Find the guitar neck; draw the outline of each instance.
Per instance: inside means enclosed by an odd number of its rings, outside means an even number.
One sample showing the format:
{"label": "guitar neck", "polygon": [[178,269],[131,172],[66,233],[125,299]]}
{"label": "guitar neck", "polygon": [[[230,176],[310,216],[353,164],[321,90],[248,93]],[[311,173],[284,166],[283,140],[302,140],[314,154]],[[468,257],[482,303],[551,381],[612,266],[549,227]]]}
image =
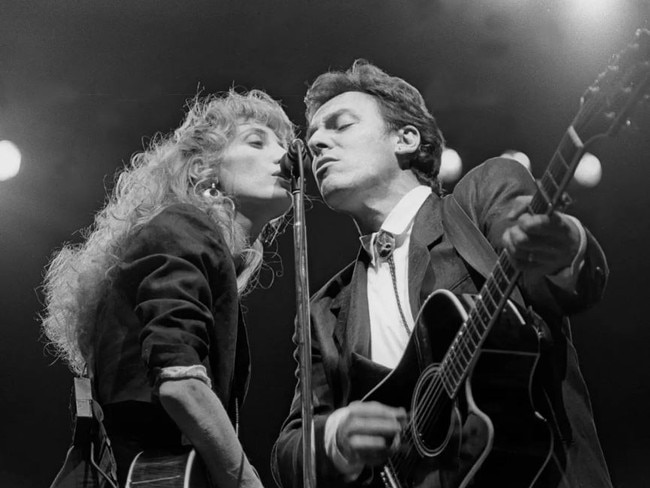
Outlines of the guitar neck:
{"label": "guitar neck", "polygon": [[530,207],[532,213],[540,214],[542,213],[549,214],[557,208],[566,206],[569,202],[564,192],[570,181],[584,152],[585,146],[572,124],[565,133],[560,144],[538,184],[538,190],[533,197]]}
{"label": "guitar neck", "polygon": [[[489,332],[506,303],[521,273],[513,265],[507,252],[503,250],[499,255],[496,265],[477,296],[475,304],[451,345],[440,366],[440,374],[448,394],[453,397],[458,391]],[[549,214],[559,207],[566,205],[568,198],[564,192],[572,177],[585,148],[583,143],[572,125],[565,133],[563,138],[544,174],[538,183],[538,189],[534,195],[529,206],[530,213]]]}

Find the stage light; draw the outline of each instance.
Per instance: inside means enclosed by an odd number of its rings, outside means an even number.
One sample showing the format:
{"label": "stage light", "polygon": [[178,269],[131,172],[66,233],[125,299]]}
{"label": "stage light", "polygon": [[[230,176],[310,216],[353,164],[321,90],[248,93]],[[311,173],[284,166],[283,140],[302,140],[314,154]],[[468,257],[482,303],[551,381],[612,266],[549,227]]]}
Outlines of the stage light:
{"label": "stage light", "polygon": [[564,19],[568,21],[576,36],[576,39],[589,40],[589,46],[584,46],[592,49],[597,48],[598,52],[615,39],[617,33],[623,27],[624,19],[630,16],[631,1],[618,0],[571,0],[564,3],[566,9]]}
{"label": "stage light", "polygon": [[503,152],[501,156],[516,160],[521,164],[529,171],[531,170],[531,163],[529,157],[524,153],[520,151],[512,150],[507,150]]}
{"label": "stage light", "polygon": [[0,181],[4,181],[12,178],[18,174],[21,162],[21,152],[15,144],[7,140],[2,140],[0,143]]}
{"label": "stage light", "polygon": [[583,19],[588,16],[594,19],[599,19],[606,20],[612,15],[620,12],[623,6],[621,4],[620,0],[572,0],[572,6],[575,12],[580,14]]}
{"label": "stage light", "polygon": [[597,157],[590,153],[586,152],[582,157],[577,167],[574,175],[574,179],[579,185],[587,187],[595,187],[600,182],[602,175],[601,163]]}
{"label": "stage light", "polygon": [[443,151],[441,159],[441,164],[439,176],[443,183],[451,183],[458,180],[462,172],[462,161],[458,153],[453,149],[447,147]]}

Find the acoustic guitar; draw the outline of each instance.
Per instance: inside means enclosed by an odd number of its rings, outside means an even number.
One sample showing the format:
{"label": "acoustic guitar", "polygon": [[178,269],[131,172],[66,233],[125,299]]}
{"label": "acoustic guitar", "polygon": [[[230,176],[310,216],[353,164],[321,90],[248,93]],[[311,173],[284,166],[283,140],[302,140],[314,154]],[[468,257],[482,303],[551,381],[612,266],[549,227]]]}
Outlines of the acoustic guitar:
{"label": "acoustic guitar", "polygon": [[125,488],[212,488],[211,484],[206,470],[200,457],[193,448],[188,447],[173,451],[154,450],[140,452],[132,462],[129,471]]}

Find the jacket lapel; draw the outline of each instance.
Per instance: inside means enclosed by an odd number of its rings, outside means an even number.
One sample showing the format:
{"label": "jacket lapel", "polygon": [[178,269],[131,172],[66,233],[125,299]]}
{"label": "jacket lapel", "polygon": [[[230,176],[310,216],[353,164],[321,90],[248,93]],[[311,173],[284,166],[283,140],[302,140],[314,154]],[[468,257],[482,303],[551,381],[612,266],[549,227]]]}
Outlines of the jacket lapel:
{"label": "jacket lapel", "polygon": [[[330,308],[337,317],[337,321],[334,328],[334,334],[335,340],[341,352],[345,349],[348,354],[354,351],[366,357],[370,357],[370,329],[367,296],[366,290],[368,257],[364,250],[360,249],[357,257],[349,284],[338,295],[332,302]],[[348,324],[355,324],[349,328]]]}
{"label": "jacket lapel", "polygon": [[409,302],[415,319],[419,310],[422,299],[421,295],[422,285],[427,274],[432,273],[430,256],[429,251],[441,238],[443,234],[443,228],[441,218],[441,198],[433,193],[424,203],[416,215],[411,236],[409,251],[408,276],[409,282]]}
{"label": "jacket lapel", "polygon": [[[349,354],[353,351],[365,357],[370,357],[370,328],[366,284],[367,276],[368,256],[364,250],[360,249],[352,270],[349,283],[337,295],[330,305],[330,310],[337,319],[333,333],[335,341],[340,352]],[[409,251],[409,294],[412,313],[417,316],[421,301],[420,290],[427,274],[432,273],[429,251],[440,239],[443,234],[440,207],[440,197],[432,194],[421,207],[415,218]],[[347,324],[356,324],[349,328]]]}

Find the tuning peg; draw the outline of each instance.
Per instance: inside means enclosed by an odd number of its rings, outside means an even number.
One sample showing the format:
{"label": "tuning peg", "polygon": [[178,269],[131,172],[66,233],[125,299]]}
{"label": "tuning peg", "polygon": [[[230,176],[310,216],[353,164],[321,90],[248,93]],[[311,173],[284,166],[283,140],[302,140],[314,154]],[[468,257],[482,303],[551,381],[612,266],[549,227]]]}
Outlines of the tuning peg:
{"label": "tuning peg", "polygon": [[638,106],[636,110],[622,123],[622,128],[629,134],[633,136],[641,135],[645,135],[650,127],[650,117],[648,117],[646,112],[642,110],[643,107]]}
{"label": "tuning peg", "polygon": [[612,58],[612,62],[608,65],[606,70],[604,72],[605,77],[609,77],[613,75],[614,75],[620,71],[620,55],[618,54]]}
{"label": "tuning peg", "polygon": [[560,210],[563,211],[567,209],[573,202],[573,200],[569,195],[567,192],[563,192],[560,197],[560,201],[559,206]]}
{"label": "tuning peg", "polygon": [[639,62],[639,55],[640,51],[638,42],[630,45],[623,51],[622,51],[617,55],[618,65],[624,69],[634,64]]}
{"label": "tuning peg", "polygon": [[597,85],[592,85],[584,92],[581,98],[581,102],[584,104],[590,100],[599,93],[600,89]]}
{"label": "tuning peg", "polygon": [[635,43],[640,54],[642,59],[650,59],[650,30],[646,29],[637,29],[635,36]]}
{"label": "tuning peg", "polygon": [[641,63],[650,59],[650,31],[646,29],[637,29],[633,42],[627,45],[627,47],[615,55],[614,55],[610,64],[620,66],[624,70],[631,66]]}
{"label": "tuning peg", "polygon": [[635,33],[635,41],[639,43],[644,46],[650,46],[650,30],[649,30],[645,28],[639,28]]}
{"label": "tuning peg", "polygon": [[636,119],[629,118],[624,122],[623,127],[624,130],[631,135],[636,135],[640,133],[642,128],[640,124],[638,123],[638,119],[634,118]]}
{"label": "tuning peg", "polygon": [[[611,85],[619,78],[620,74],[620,69],[618,64],[614,64],[610,64],[605,71],[600,74],[597,79],[597,84],[606,88]],[[618,63],[619,57],[618,55],[614,57],[617,63]]]}

